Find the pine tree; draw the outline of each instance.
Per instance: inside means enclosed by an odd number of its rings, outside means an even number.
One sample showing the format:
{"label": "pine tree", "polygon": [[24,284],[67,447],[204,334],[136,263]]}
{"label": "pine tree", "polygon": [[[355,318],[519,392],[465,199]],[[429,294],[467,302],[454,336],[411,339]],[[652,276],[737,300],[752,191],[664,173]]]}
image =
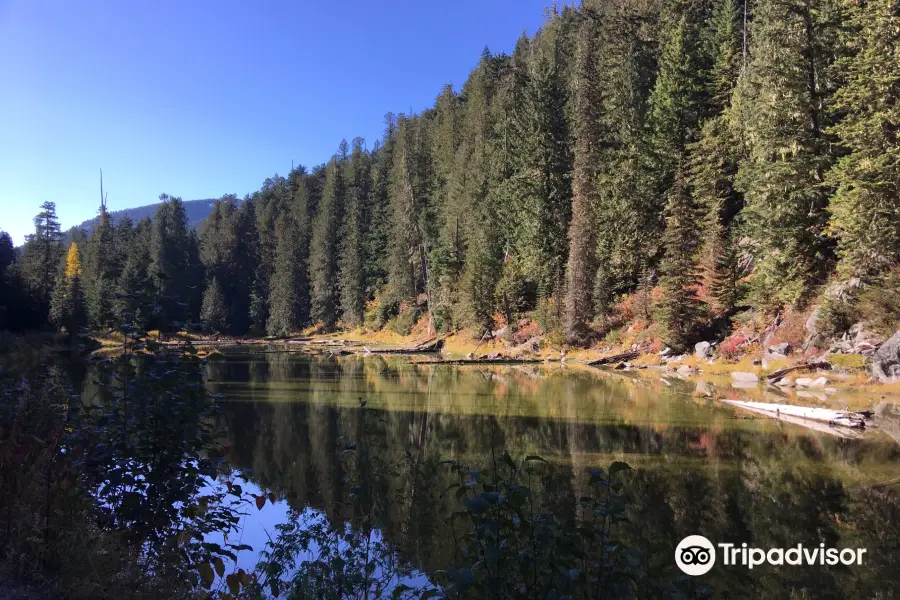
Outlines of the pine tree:
{"label": "pine tree", "polygon": [[639,40],[639,31],[630,19],[612,15],[602,23],[601,33],[604,44],[601,66],[603,103],[600,111],[606,128],[610,135],[603,153],[603,167],[597,179],[596,229],[598,266],[594,287],[594,308],[601,326],[605,328],[607,315],[611,313],[611,303],[617,294],[634,289],[649,264],[657,259],[660,233],[662,226],[660,196],[656,194],[651,175],[653,171],[646,145],[644,115],[649,86],[647,74],[651,62]]}
{"label": "pine tree", "polygon": [[39,326],[40,322],[30,309],[30,304],[24,285],[19,276],[17,265],[17,255],[12,239],[6,231],[0,231],[0,331],[13,330],[20,330]]}
{"label": "pine tree", "polygon": [[202,304],[200,319],[203,326],[207,329],[217,333],[228,329],[228,307],[223,288],[219,283],[217,277],[213,276],[203,293]]}
{"label": "pine tree", "polygon": [[381,142],[376,144],[372,152],[372,163],[371,186],[363,213],[363,222],[367,224],[366,233],[363,240],[363,268],[364,288],[368,296],[373,296],[381,290],[387,282],[387,274],[388,240],[390,236],[390,175],[393,162],[393,152],[396,136],[396,118],[390,113],[385,116],[385,130]]}
{"label": "pine tree", "polygon": [[199,254],[199,244],[194,231],[189,229],[182,199],[161,195],[162,202],[152,222],[150,245],[151,264],[150,273],[152,282],[157,293],[159,310],[154,319],[160,330],[184,327],[199,316],[200,302],[202,295],[202,267]]}
{"label": "pine tree", "polygon": [[467,200],[463,214],[459,215],[461,235],[454,235],[456,252],[464,250],[464,254],[452,258],[460,263],[460,281],[455,320],[461,325],[473,327],[479,336],[494,329],[494,322],[496,287],[502,271],[502,231],[496,201],[502,192],[492,182],[498,180],[508,153],[502,152],[492,153],[494,115],[491,104],[496,94],[498,61],[485,49],[479,67],[472,75],[463,90],[466,101],[466,111],[463,123],[463,146],[457,158],[464,161],[462,168],[464,173],[462,197]]}
{"label": "pine tree", "polygon": [[900,141],[897,132],[900,127],[900,86],[896,83],[900,69],[900,4],[895,0],[868,0],[849,4],[855,54],[842,59],[838,66],[849,74],[847,84],[836,93],[835,109],[847,114],[832,130],[850,153],[840,159],[828,176],[828,182],[837,189],[830,201],[830,228],[839,238],[840,271],[845,274],[866,276],[877,275],[897,265],[900,260]]}
{"label": "pine tree", "polygon": [[243,201],[234,215],[232,223],[233,236],[236,241],[234,256],[235,261],[229,306],[229,323],[233,334],[244,335],[255,321],[252,309],[254,294],[261,284],[259,277],[259,242],[254,198],[248,196]]}
{"label": "pine tree", "polygon": [[669,191],[666,210],[666,226],[663,241],[665,251],[660,282],[664,294],[661,307],[662,323],[666,332],[666,342],[672,347],[679,350],[686,349],[696,328],[699,308],[697,299],[694,291],[697,281],[695,276],[693,254],[697,243],[696,222],[690,195],[684,181],[683,174],[679,172]]}
{"label": "pine tree", "polygon": [[568,234],[569,248],[567,271],[565,332],[569,343],[580,343],[586,340],[588,324],[593,320],[594,307],[592,297],[594,278],[597,270],[596,257],[596,182],[602,166],[602,150],[606,136],[599,110],[603,100],[600,76],[598,72],[600,44],[599,31],[599,16],[588,8],[580,30],[579,49],[575,87],[574,110],[575,130],[574,161],[572,185],[573,191],[572,216]]}
{"label": "pine tree", "polygon": [[735,219],[743,207],[743,197],[734,187],[738,166],[745,157],[740,122],[739,106],[732,103],[741,68],[741,45],[740,32],[737,26],[738,8],[736,0],[726,0],[719,5],[714,15],[712,27],[713,66],[709,79],[709,95],[712,101],[715,114],[704,123],[698,141],[689,146],[689,170],[688,177],[694,202],[701,220],[699,229],[702,242],[698,252],[698,260],[704,286],[713,306],[722,311],[730,309],[737,303],[736,266],[736,246],[733,232]]}
{"label": "pine tree", "polygon": [[121,267],[115,263],[117,256],[115,250],[115,234],[111,218],[106,208],[105,199],[101,204],[95,226],[88,241],[85,254],[84,281],[88,312],[90,325],[95,328],[108,328],[114,324],[114,295],[117,279],[120,273]]}
{"label": "pine tree", "polygon": [[270,297],[270,312],[267,324],[267,333],[272,336],[287,336],[299,330],[301,325],[301,300],[309,294],[305,287],[305,281],[301,279],[305,267],[300,247],[302,241],[298,226],[292,213],[286,212],[279,215],[276,224],[277,246],[274,273],[271,284]]}
{"label": "pine tree", "polygon": [[746,134],[750,144],[749,157],[740,165],[737,187],[745,194],[748,231],[756,242],[759,255],[752,281],[753,295],[757,305],[768,308],[800,301],[815,284],[822,281],[832,259],[831,243],[825,232],[827,191],[822,184],[834,151],[823,133],[829,114],[828,82],[823,75],[828,69],[830,56],[823,51],[821,41],[833,33],[834,23],[824,22],[828,0],[793,1],[761,0],[755,5],[752,33],[751,60],[749,66],[745,116]]}
{"label": "pine tree", "polygon": [[320,323],[326,330],[333,328],[337,320],[339,304],[339,295],[337,287],[339,244],[338,234],[345,202],[346,187],[342,170],[343,161],[346,160],[346,141],[337,155],[327,165],[325,184],[321,200],[318,204],[314,218],[310,248],[309,276],[311,299],[311,315],[314,322]]}
{"label": "pine tree", "polygon": [[701,78],[702,74],[698,52],[698,31],[688,19],[688,13],[673,15],[665,28],[657,76],[649,101],[648,114],[649,146],[654,162],[657,193],[665,193],[674,180],[675,171],[684,159],[687,144],[694,139],[698,131],[704,103],[704,91]]}
{"label": "pine tree", "polygon": [[83,270],[77,244],[73,242],[66,253],[65,266],[62,276],[58,278],[52,297],[50,313],[50,320],[57,328],[70,334],[78,334],[88,324],[82,280]]}
{"label": "pine tree", "polygon": [[351,328],[359,326],[363,323],[366,296],[364,285],[364,238],[366,234],[365,209],[370,187],[370,164],[369,157],[363,148],[363,141],[357,137],[353,142],[350,160],[345,163],[345,173],[344,178],[347,182],[347,189],[343,224],[340,245],[339,270],[339,291],[341,312],[344,325]]}
{"label": "pine tree", "polygon": [[150,274],[151,264],[150,243],[153,228],[149,217],[139,221],[130,237],[129,250],[117,285],[116,302],[114,306],[115,314],[118,321],[142,329],[149,325],[156,294]]}
{"label": "pine tree", "polygon": [[515,252],[522,260],[528,273],[532,273],[542,296],[549,298],[556,293],[560,277],[564,274],[568,248],[559,242],[566,239],[571,211],[572,188],[571,183],[572,154],[565,110],[568,99],[564,76],[563,44],[559,30],[561,25],[553,20],[535,45],[529,68],[523,96],[523,109],[518,113],[519,145],[514,209],[518,215],[514,242]]}
{"label": "pine tree", "polygon": [[413,302],[418,294],[428,289],[428,254],[423,229],[420,221],[427,207],[427,173],[423,173],[422,164],[426,162],[422,156],[425,145],[422,139],[424,133],[418,120],[401,116],[398,120],[398,132],[393,154],[393,163],[390,178],[391,228],[389,242],[388,277],[393,297],[398,302]]}
{"label": "pine tree", "polygon": [[25,284],[38,308],[39,313],[46,315],[50,305],[51,295],[55,288],[59,262],[63,256],[62,235],[56,212],[56,207],[54,202],[46,202],[41,205],[41,211],[34,219],[35,233],[27,236],[20,263],[20,271]]}

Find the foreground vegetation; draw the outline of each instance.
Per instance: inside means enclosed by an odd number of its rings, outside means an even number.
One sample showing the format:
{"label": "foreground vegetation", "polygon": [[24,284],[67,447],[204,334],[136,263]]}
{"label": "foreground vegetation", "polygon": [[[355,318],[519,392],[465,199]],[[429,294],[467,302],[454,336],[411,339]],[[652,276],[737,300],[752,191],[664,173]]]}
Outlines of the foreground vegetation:
{"label": "foreground vegetation", "polygon": [[[355,514],[361,527],[348,530],[342,521],[312,517],[299,507],[262,551],[260,564],[249,572],[236,566],[238,552],[254,550],[240,541],[240,516],[277,500],[273,493],[245,491],[238,480],[244,476],[227,465],[228,442],[221,436],[221,411],[203,385],[203,363],[192,346],[164,347],[125,325],[122,351],[114,358],[100,360],[88,370],[80,360],[39,360],[33,370],[0,376],[0,513],[5,524],[0,529],[1,563],[6,576],[34,584],[34,597],[99,598],[155,597],[217,598],[281,596],[307,598],[546,597],[548,593],[595,597],[598,590],[615,597],[632,594],[643,582],[639,567],[614,540],[614,526],[623,513],[621,487],[629,466],[617,462],[608,470],[592,469],[587,485],[596,495],[581,497],[577,514],[560,515],[541,498],[531,481],[554,476],[554,469],[535,455],[516,463],[505,451],[479,471],[455,462],[420,464],[409,455],[392,463],[366,435],[377,416],[361,413],[360,439],[334,449],[352,494],[328,510]],[[448,495],[460,504],[444,535],[457,547],[453,568],[416,583],[406,577],[409,570],[381,537],[390,499],[373,491],[421,479],[428,494]],[[456,480],[450,487],[434,487],[442,479]]]}

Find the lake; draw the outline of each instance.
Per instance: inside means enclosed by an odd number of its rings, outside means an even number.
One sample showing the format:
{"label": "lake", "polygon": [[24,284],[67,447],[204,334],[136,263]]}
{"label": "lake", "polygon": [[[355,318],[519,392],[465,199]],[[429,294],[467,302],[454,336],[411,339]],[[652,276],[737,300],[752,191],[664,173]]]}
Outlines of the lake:
{"label": "lake", "polygon": [[[251,507],[241,521],[241,540],[255,548],[239,554],[238,565],[252,570],[266,541],[278,537],[278,525],[293,521],[293,532],[325,522],[343,532],[366,530],[381,556],[376,573],[385,576],[385,586],[425,586],[451,566],[459,546],[447,526],[460,506],[449,487],[458,475],[448,472],[455,464],[474,469],[495,467],[505,452],[520,466],[526,456],[540,457],[554,468],[532,487],[557,514],[579,516],[579,501],[590,492],[587,470],[623,460],[635,470],[624,475],[625,516],[616,522],[613,538],[628,551],[632,565],[646,575],[644,587],[633,590],[636,597],[664,597],[670,584],[689,597],[754,598],[900,598],[900,509],[895,486],[876,486],[900,475],[900,444],[881,431],[850,439],[753,416],[709,398],[694,396],[692,383],[644,381],[623,374],[557,365],[458,366],[416,363],[408,357],[312,357],[302,353],[237,351],[207,365],[207,389],[221,397],[220,429],[229,447],[225,462],[216,463],[219,483],[244,475],[253,494],[273,494],[261,509]],[[693,579],[682,574],[674,563],[675,548],[686,535],[701,534],[713,542],[768,548],[813,547],[866,548],[863,565],[716,566],[707,574]],[[361,491],[359,479],[379,469],[392,475],[383,478]],[[298,555],[303,559],[321,551],[315,542]],[[360,511],[359,497],[376,510]]]}

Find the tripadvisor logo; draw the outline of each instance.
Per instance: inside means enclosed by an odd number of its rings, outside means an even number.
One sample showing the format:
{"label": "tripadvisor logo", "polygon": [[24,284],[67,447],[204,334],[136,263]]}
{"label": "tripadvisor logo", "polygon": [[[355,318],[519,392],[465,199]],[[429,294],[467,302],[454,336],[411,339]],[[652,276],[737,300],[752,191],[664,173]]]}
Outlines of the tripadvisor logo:
{"label": "tripadvisor logo", "polygon": [[[787,549],[775,548],[766,550],[750,547],[745,542],[739,546],[732,543],[719,543],[717,548],[721,551],[722,564],[726,566],[740,565],[752,569],[763,564],[776,565],[810,565],[833,566],[840,564],[849,566],[862,564],[866,549],[838,548],[826,548],[823,543],[816,547],[807,547],[801,544]],[[710,571],[716,562],[716,547],[706,537],[692,534],[681,541],[675,551],[676,564],[685,573],[692,576],[702,575]]]}
{"label": "tripadvisor logo", "polygon": [[692,576],[697,576],[705,574],[714,566],[716,558],[715,546],[705,537],[697,535],[692,535],[683,539],[678,545],[675,552],[675,557],[678,567],[685,573]]}

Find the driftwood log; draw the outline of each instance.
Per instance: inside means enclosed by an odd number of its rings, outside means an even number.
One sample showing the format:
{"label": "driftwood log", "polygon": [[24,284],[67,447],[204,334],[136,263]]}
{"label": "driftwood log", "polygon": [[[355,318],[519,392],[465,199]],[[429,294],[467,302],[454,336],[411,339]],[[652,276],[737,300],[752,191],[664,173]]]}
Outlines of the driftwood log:
{"label": "driftwood log", "polygon": [[786,375],[794,371],[820,369],[830,370],[832,366],[830,363],[824,360],[807,362],[781,369],[772,373],[767,376],[767,380],[770,382],[774,382],[779,380]]}
{"label": "driftwood log", "polygon": [[639,351],[628,352],[601,358],[585,363],[590,366],[596,366],[610,364],[634,359],[641,355]]}
{"label": "driftwood log", "polygon": [[363,347],[364,354],[412,354],[438,352],[443,346],[445,337],[438,337],[426,341],[411,347],[399,348],[381,348],[371,349]]}

